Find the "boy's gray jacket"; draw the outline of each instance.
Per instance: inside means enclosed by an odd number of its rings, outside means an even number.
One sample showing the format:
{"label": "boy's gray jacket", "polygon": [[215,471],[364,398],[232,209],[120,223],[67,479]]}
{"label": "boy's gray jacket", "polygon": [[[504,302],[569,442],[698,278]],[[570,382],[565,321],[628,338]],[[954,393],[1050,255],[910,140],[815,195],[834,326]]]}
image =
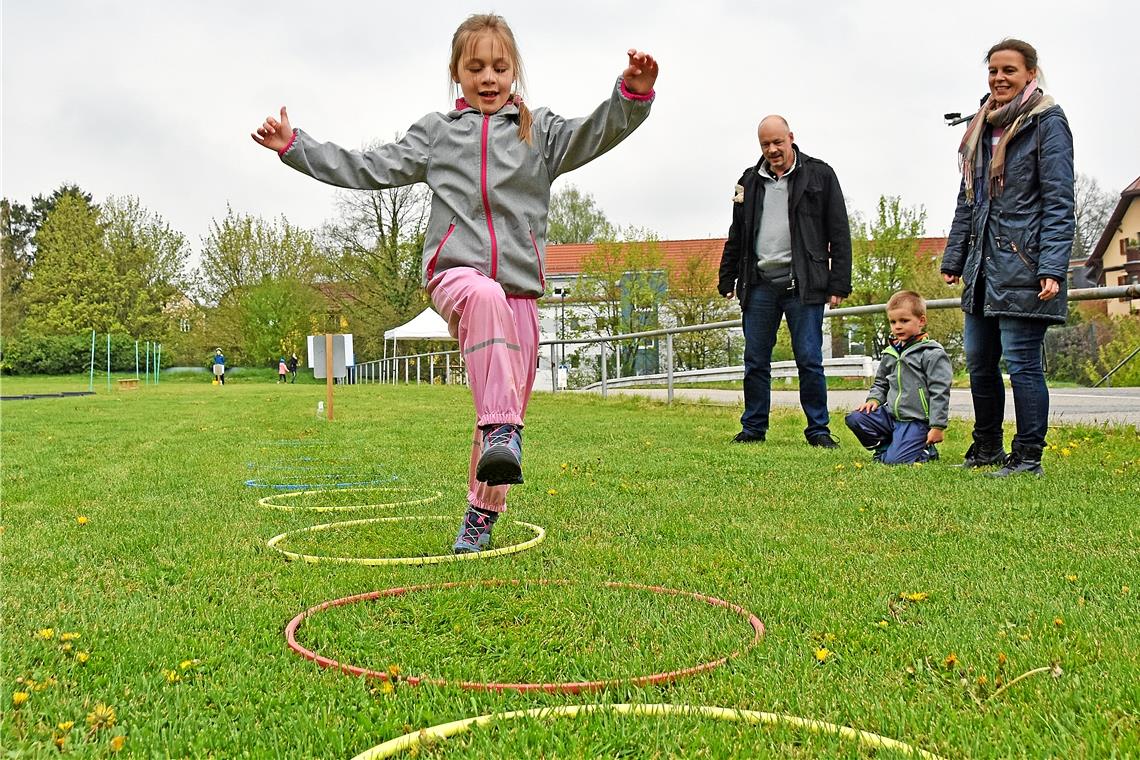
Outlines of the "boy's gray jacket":
{"label": "boy's gray jacket", "polygon": [[347,188],[373,190],[424,182],[434,191],[424,245],[422,269],[425,286],[435,273],[457,266],[473,267],[499,282],[509,296],[539,297],[545,290],[544,260],[550,187],[555,178],[586,163],[616,146],[647,118],[653,98],[628,94],[619,79],[610,97],[585,118],[565,119],[542,107],[533,112],[533,145],[518,137],[518,108],[511,103],[489,116],[459,100],[451,113],[432,113],[415,122],[401,139],[366,152],[348,150],[331,143],[319,143],[299,129],[292,144],[284,152],[281,159],[293,168],[329,184]]}
{"label": "boy's gray jacket", "polygon": [[923,338],[904,348],[901,353],[891,344],[883,352],[877,374],[867,398],[886,406],[896,420],[904,421],[925,420],[932,428],[947,428],[951,384],[953,375],[950,360],[941,344],[928,338]]}

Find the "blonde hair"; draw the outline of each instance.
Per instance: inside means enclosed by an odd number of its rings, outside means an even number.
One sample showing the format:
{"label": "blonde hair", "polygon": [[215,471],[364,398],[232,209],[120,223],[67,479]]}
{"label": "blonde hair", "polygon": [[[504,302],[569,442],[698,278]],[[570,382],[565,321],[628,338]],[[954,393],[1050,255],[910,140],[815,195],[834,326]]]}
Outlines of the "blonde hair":
{"label": "blonde hair", "polygon": [[461,24],[453,35],[449,67],[452,82],[458,81],[461,60],[474,44],[477,37],[484,32],[490,32],[505,49],[514,69],[516,89],[514,101],[519,111],[518,138],[532,145],[532,128],[533,118],[523,99],[525,88],[525,79],[521,57],[513,33],[505,20],[500,16],[493,14],[475,14],[470,16]]}
{"label": "blonde hair", "polygon": [[926,306],[925,301],[921,295],[913,291],[904,290],[897,292],[891,296],[887,303],[886,307],[888,311],[901,308],[908,308],[914,316],[922,317],[926,316]]}

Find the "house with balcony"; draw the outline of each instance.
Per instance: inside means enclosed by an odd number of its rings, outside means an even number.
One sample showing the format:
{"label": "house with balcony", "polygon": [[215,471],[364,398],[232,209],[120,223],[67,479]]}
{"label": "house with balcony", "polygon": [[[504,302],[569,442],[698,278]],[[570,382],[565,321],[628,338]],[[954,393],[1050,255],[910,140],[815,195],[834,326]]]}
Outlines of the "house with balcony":
{"label": "house with balcony", "polygon": [[[1112,286],[1140,284],[1140,177],[1122,191],[1119,202],[1110,217],[1105,229],[1084,266],[1091,285]],[[1140,313],[1140,298],[1122,298],[1117,300],[1100,302],[1109,316]]]}

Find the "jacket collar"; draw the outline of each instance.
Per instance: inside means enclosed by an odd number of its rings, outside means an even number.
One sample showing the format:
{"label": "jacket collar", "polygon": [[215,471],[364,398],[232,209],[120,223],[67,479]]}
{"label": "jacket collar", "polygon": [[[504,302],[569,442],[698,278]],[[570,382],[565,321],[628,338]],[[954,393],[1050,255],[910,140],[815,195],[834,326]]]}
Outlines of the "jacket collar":
{"label": "jacket collar", "polygon": [[[470,112],[480,113],[478,109],[468,103],[464,98],[460,97],[455,102],[455,108],[447,114],[449,117],[454,119],[465,113]],[[518,117],[519,113],[518,107],[512,102],[509,102],[498,111],[490,116]]]}

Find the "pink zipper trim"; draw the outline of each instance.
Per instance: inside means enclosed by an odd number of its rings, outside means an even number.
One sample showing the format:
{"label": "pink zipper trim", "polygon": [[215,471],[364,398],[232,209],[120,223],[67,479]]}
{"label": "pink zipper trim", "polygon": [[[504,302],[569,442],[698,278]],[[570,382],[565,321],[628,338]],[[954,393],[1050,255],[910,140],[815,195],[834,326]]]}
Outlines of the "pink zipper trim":
{"label": "pink zipper trim", "polygon": [[426,278],[429,282],[434,274],[437,261],[444,245],[452,233],[455,227],[455,223],[452,223],[443,237],[427,266]]}
{"label": "pink zipper trim", "polygon": [[544,270],[541,255],[539,251],[533,229],[529,230],[529,231],[532,242],[532,245],[536,254],[536,259],[538,266],[540,281],[540,287],[545,291],[545,283]]}
{"label": "pink zipper trim", "polygon": [[491,249],[491,260],[490,275],[491,279],[496,279],[497,269],[497,241],[490,209],[487,176],[489,128],[489,116],[485,114],[483,118],[482,137],[481,166],[481,185],[482,197],[490,239]]}

